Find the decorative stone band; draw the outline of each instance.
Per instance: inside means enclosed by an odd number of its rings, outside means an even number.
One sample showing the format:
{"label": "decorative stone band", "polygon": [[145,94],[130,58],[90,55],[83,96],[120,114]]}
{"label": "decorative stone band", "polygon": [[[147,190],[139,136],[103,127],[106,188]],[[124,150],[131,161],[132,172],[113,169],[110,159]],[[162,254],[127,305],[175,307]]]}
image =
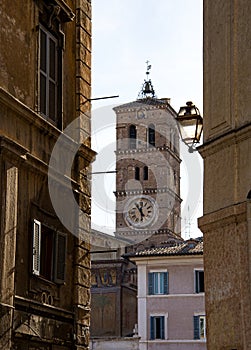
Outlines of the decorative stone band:
{"label": "decorative stone band", "polygon": [[115,233],[116,236],[134,236],[136,234],[138,235],[140,231],[140,235],[142,236],[144,235],[148,237],[154,234],[173,234],[173,232],[171,230],[167,229],[163,228],[165,229],[153,230],[141,230],[143,229],[137,230],[133,230],[120,232],[120,231]]}
{"label": "decorative stone band", "polygon": [[116,191],[114,191],[115,196],[118,197],[124,197],[132,195],[148,194],[161,193],[169,193],[172,197],[177,199],[181,202],[182,201],[180,197],[173,191],[169,188],[165,187],[166,188],[157,188],[159,189],[154,188],[135,190]]}
{"label": "decorative stone band", "polygon": [[165,145],[161,146],[163,147],[149,147],[134,149],[119,150],[115,151],[115,154],[118,155],[128,154],[141,153],[155,152],[162,151],[167,151],[171,153],[176,159],[180,163],[181,161],[177,154],[172,151],[169,146]]}

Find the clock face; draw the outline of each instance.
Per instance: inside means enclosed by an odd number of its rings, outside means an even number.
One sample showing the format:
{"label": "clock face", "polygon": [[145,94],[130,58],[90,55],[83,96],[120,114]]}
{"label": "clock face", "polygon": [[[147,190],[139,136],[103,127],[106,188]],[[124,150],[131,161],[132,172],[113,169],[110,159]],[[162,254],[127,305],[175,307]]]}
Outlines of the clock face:
{"label": "clock face", "polygon": [[141,196],[137,197],[134,197],[134,199],[130,200],[127,206],[126,207],[124,215],[126,221],[129,226],[140,227],[138,228],[143,228],[150,225],[151,224],[155,221],[157,212],[157,205],[154,200],[154,199],[148,196]]}
{"label": "clock face", "polygon": [[137,119],[146,119],[147,115],[146,114],[146,110],[145,109],[141,109],[137,111]]}

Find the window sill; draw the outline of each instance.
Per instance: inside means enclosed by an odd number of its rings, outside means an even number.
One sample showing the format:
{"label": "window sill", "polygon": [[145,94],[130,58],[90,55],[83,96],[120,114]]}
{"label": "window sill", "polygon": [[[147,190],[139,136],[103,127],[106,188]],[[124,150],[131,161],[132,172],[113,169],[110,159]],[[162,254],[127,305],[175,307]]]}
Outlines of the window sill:
{"label": "window sill", "polygon": [[174,343],[185,343],[189,344],[196,343],[206,343],[206,339],[195,339],[189,340],[183,339],[185,340],[181,339],[183,340],[177,339],[171,339],[173,340],[167,339],[152,339],[154,340],[149,340],[146,342],[155,343],[171,343],[169,344]]}
{"label": "window sill", "polygon": [[188,293],[186,294],[156,294],[146,295],[147,298],[159,298],[159,297],[161,298],[166,297],[170,298],[181,297],[202,297],[206,294],[204,293]]}
{"label": "window sill", "polygon": [[48,285],[54,286],[58,286],[59,284],[59,286],[64,284],[66,283],[57,283],[53,281],[47,279],[41,275],[32,274],[32,277]]}

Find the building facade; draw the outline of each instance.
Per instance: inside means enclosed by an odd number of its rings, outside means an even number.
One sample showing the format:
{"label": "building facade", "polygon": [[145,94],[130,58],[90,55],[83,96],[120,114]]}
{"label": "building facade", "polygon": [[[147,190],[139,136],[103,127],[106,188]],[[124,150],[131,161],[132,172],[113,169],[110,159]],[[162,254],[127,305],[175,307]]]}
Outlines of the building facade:
{"label": "building facade", "polygon": [[139,350],[159,350],[163,349],[178,350],[193,350],[206,349],[206,326],[204,296],[203,244],[202,239],[191,239],[191,240],[170,246],[166,246],[146,249],[135,253],[128,254],[128,258],[137,264],[138,282],[138,324]]}
{"label": "building facade", "polygon": [[[0,32],[1,43],[0,58],[0,209],[0,348],[16,350],[50,350],[87,349],[89,344],[90,292],[90,265],[88,236],[90,228],[90,192],[86,173],[95,154],[90,147],[90,118],[88,114],[90,93],[91,21],[91,3],[87,0],[78,1],[68,0],[32,0],[11,2],[3,0],[0,6],[1,25]],[[51,169],[51,185],[56,191],[60,205],[64,218],[59,217],[51,198],[48,174]],[[62,132],[70,123],[77,119],[83,132],[80,136],[78,128],[75,139]],[[78,145],[70,173],[58,168]],[[72,194],[82,211],[81,221],[76,211],[70,209],[68,199]],[[64,147],[57,157],[51,160],[51,154],[60,136]],[[69,227],[61,223],[65,217]]]}
{"label": "building facade", "polygon": [[251,38],[251,4],[249,0],[231,1],[218,0],[213,2],[204,0],[204,143],[200,150],[202,156],[204,160],[204,195],[203,216],[199,221],[200,228],[204,234],[204,256],[208,350],[237,349],[251,349],[251,300],[250,287],[251,279],[250,256],[251,248],[250,237],[251,231],[250,227],[251,151],[251,102],[250,98],[251,80],[250,60],[251,56],[250,44]]}
{"label": "building facade", "polygon": [[107,234],[92,230],[91,263],[91,332],[92,342],[99,343],[105,343],[108,347],[111,346],[107,341],[109,339],[120,339],[126,337],[132,337],[137,319],[137,274],[135,265],[122,257],[125,252],[126,242]]}

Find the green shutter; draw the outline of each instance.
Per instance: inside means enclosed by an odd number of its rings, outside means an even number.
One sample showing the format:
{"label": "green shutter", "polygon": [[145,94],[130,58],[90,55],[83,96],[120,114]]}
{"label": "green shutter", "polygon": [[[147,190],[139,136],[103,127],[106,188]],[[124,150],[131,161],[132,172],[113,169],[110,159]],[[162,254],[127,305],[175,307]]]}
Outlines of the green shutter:
{"label": "green shutter", "polygon": [[155,339],[155,317],[151,316],[150,319],[150,339],[153,340]]}
{"label": "green shutter", "polygon": [[152,295],[153,293],[153,287],[154,277],[154,273],[148,273],[148,291],[149,295]]}
{"label": "green shutter", "polygon": [[67,238],[66,234],[58,232],[57,232],[56,236],[55,253],[55,282],[59,283],[63,283],[65,279],[65,275],[66,255],[66,244]]}
{"label": "green shutter", "polygon": [[164,275],[164,294],[168,294],[169,292],[169,286],[168,279],[169,275],[168,277],[168,272],[165,272]]}
{"label": "green shutter", "polygon": [[39,275],[40,273],[40,263],[41,243],[41,223],[37,220],[34,219],[32,223],[33,225],[32,230],[33,228],[32,237],[32,249],[33,247],[32,256],[32,273],[36,275]]}
{"label": "green shutter", "polygon": [[199,322],[199,316],[194,316],[194,339],[200,339],[200,335]]}
{"label": "green shutter", "polygon": [[164,321],[164,316],[161,316],[160,319],[160,333],[161,339],[165,339],[165,335],[164,326],[165,322]]}

